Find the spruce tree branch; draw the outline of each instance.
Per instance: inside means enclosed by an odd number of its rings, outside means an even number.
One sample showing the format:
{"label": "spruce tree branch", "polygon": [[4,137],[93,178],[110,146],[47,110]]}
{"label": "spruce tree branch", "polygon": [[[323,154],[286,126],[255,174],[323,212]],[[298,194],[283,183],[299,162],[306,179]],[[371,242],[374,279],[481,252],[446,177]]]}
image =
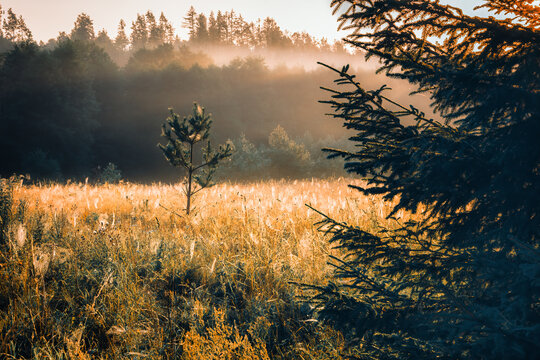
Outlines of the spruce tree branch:
{"label": "spruce tree branch", "polygon": [[[321,62],[317,62],[318,64],[323,66],[337,73],[342,77],[347,79],[351,85],[355,86],[358,91],[364,96],[368,97],[373,104],[381,111],[385,113],[386,115],[394,118],[399,121],[399,118],[382,106],[379,102],[375,101],[374,96],[369,94],[361,87],[359,83],[355,81],[353,76],[343,71]],[[416,118],[429,124],[436,127],[450,131],[451,128],[445,127],[441,124],[436,121],[427,118],[422,116],[417,115]],[[379,94],[378,96],[391,104],[396,106],[407,112],[408,114],[413,115],[409,109],[398,103],[384,96]]]}

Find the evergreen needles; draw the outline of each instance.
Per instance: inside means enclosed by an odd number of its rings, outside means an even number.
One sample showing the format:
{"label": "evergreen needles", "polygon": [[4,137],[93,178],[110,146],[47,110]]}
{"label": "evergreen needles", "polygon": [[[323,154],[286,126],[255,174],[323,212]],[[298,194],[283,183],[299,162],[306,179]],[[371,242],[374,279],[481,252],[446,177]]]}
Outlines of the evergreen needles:
{"label": "evergreen needles", "polygon": [[[320,224],[332,243],[349,253],[345,258],[334,258],[335,282],[323,287],[314,287],[320,315],[345,330],[351,343],[361,347],[366,358],[523,359],[537,357],[540,350],[540,254],[539,250],[540,170],[540,101],[540,34],[538,30],[539,8],[528,1],[515,1],[510,8],[505,2],[487,1],[490,10],[507,15],[508,19],[469,17],[456,8],[442,5],[437,1],[333,0],[334,8],[345,7],[340,24],[351,31],[348,43],[382,60],[381,70],[394,77],[405,79],[418,86],[418,91],[431,95],[434,109],[440,113],[441,121],[428,118],[419,109],[394,102],[385,89],[365,90],[346,67],[337,70],[339,91],[331,89],[332,99],[326,102],[335,110],[334,115],[356,134],[350,138],[358,145],[355,152],[326,149],[332,157],[344,157],[348,171],[369,179],[367,187],[355,187],[365,195],[381,194],[395,205],[389,218],[395,217],[395,226],[372,232],[326,217]],[[397,215],[403,209],[419,216],[402,224]]]}
{"label": "evergreen needles", "polygon": [[[170,116],[162,129],[162,136],[169,140],[166,145],[158,144],[159,148],[163,151],[165,158],[174,166],[184,168],[187,172],[187,178],[185,182],[185,193],[187,201],[186,214],[190,215],[191,202],[192,196],[205,188],[213,185],[212,179],[219,162],[231,156],[233,151],[232,145],[228,143],[224,146],[220,146],[217,151],[213,150],[208,139],[211,123],[212,123],[211,116],[205,113],[205,109],[196,103],[193,106],[192,114],[180,120],[179,114],[178,116],[171,107]],[[199,165],[194,162],[194,153],[196,143],[207,141],[206,146],[202,148],[202,154],[203,160]],[[200,171],[201,175],[196,173]]]}

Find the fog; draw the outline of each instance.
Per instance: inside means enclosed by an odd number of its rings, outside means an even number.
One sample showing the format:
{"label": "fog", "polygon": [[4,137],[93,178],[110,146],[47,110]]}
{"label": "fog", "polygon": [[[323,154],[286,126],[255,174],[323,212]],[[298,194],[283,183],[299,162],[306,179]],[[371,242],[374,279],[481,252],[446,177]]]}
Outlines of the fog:
{"label": "fog", "polygon": [[[31,32],[25,28],[9,38],[0,38],[0,152],[5,158],[0,164],[0,177],[15,174],[30,174],[33,179],[81,179],[95,177],[108,163],[114,163],[122,172],[125,179],[136,181],[175,181],[181,175],[165,161],[156,144],[161,141],[161,127],[169,114],[170,106],[181,116],[189,114],[193,103],[197,102],[213,114],[212,139],[219,144],[228,141],[248,141],[263,154],[267,154],[268,136],[279,126],[284,129],[283,134],[309,152],[311,170],[307,172],[305,164],[294,176],[312,176],[317,167],[325,166],[319,149],[325,146],[352,146],[345,140],[354,134],[345,131],[341,123],[326,114],[333,110],[318,101],[330,99],[330,94],[319,87],[335,88],[336,73],[316,63],[321,62],[339,68],[350,63],[351,70],[365,89],[376,89],[387,83],[393,90],[386,95],[406,105],[411,104],[429,114],[429,99],[425,96],[408,96],[414,89],[410,84],[375,74],[376,62],[365,62],[363,54],[351,54],[340,41],[332,45],[313,39],[307,34],[284,34],[271,19],[265,19],[263,27],[254,28],[251,23],[252,38],[246,40],[240,36],[219,37],[213,42],[210,32],[183,42],[161,32],[160,38],[152,40],[152,26],[157,26],[152,14],[138,17],[143,34],[141,40],[131,35],[131,41],[119,34],[114,41],[104,32],[94,35],[90,19],[82,13],[70,35],[64,34],[40,46],[31,40]],[[160,26],[167,30],[168,20],[160,18]],[[233,15],[225,13],[222,18]]]}
{"label": "fog", "polygon": [[271,69],[282,68],[303,70],[310,71],[316,70],[321,67],[316,63],[321,62],[336,67],[340,67],[346,64],[350,64],[353,68],[365,70],[375,70],[377,65],[374,60],[366,61],[361,54],[352,54],[349,49],[344,48],[340,51],[320,51],[319,49],[305,50],[301,50],[294,48],[257,48],[253,49],[227,46],[201,46],[196,44],[191,46],[192,49],[209,55],[214,65],[221,66],[228,65],[233,60],[239,58],[247,58],[251,57],[263,59],[266,66]]}
{"label": "fog", "polygon": [[367,88],[377,88],[386,83],[393,88],[391,96],[397,100],[424,109],[428,109],[429,99],[417,96],[413,100],[408,95],[413,89],[407,84],[374,74],[372,64],[366,65],[361,56],[328,54],[321,56],[311,52],[275,51],[248,52],[249,57],[242,58],[242,51],[221,49],[160,48],[133,55],[125,67],[119,68],[99,47],[67,41],[52,50],[44,49],[34,45],[19,46],[4,55],[2,67],[2,93],[0,101],[2,117],[0,140],[3,154],[9,154],[8,160],[2,162],[0,172],[4,177],[16,173],[29,173],[37,178],[83,178],[91,175],[93,170],[110,162],[117,165],[127,179],[142,181],[173,180],[179,174],[166,163],[156,145],[160,140],[160,129],[168,115],[168,108],[172,106],[179,115],[189,114],[193,101],[198,102],[213,114],[213,139],[218,142],[239,138],[242,134],[254,144],[265,144],[270,133],[280,124],[292,138],[306,136],[315,140],[353,136],[344,130],[341,123],[326,114],[332,109],[317,101],[329,99],[330,93],[320,90],[321,86],[332,88],[337,74],[314,63],[318,59],[336,66],[352,63],[359,80]]}

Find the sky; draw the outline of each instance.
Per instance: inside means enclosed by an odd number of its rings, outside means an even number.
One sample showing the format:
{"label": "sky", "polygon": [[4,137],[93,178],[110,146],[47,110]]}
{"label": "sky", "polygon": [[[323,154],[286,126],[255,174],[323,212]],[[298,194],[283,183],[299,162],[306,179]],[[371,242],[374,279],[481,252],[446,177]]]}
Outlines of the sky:
{"label": "sky", "polygon": [[[23,16],[35,39],[44,41],[57,37],[58,33],[62,31],[70,32],[77,15],[83,12],[88,14],[93,19],[96,32],[105,28],[111,37],[115,36],[119,20],[124,18],[129,28],[138,13],[146,13],[149,9],[158,16],[163,11],[166,16],[173,24],[181,38],[185,38],[185,29],[181,29],[182,19],[192,4],[198,13],[202,12],[206,14],[216,10],[228,11],[232,9],[241,14],[249,21],[254,21],[258,18],[273,17],[281,28],[292,32],[299,31],[305,31],[318,38],[324,37],[330,40],[340,39],[347,34],[337,31],[337,16],[332,16],[332,11],[330,7],[330,0],[178,0],[24,0],[0,0],[0,3],[4,9],[12,8],[15,13]],[[480,4],[480,0],[443,0],[443,2],[462,8],[467,12],[472,13],[474,6]],[[475,13],[484,16],[485,11]]]}

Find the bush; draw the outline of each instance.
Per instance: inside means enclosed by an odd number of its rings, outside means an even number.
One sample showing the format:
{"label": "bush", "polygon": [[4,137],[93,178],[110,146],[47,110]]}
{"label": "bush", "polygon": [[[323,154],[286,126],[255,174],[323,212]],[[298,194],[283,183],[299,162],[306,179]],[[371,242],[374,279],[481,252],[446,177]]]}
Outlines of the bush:
{"label": "bush", "polygon": [[221,179],[234,180],[257,180],[286,178],[290,179],[321,178],[345,175],[341,159],[328,160],[321,150],[324,144],[328,145],[330,143],[347,145],[343,139],[336,140],[331,138],[316,141],[307,133],[303,138],[291,139],[283,127],[278,126],[269,134],[267,144],[256,145],[248,140],[244,135],[232,141],[236,151],[220,173]]}
{"label": "bush", "polygon": [[111,163],[107,163],[109,164],[103,169],[99,175],[99,182],[103,184],[108,183],[112,184],[117,183],[122,179],[122,174],[115,164]]}

